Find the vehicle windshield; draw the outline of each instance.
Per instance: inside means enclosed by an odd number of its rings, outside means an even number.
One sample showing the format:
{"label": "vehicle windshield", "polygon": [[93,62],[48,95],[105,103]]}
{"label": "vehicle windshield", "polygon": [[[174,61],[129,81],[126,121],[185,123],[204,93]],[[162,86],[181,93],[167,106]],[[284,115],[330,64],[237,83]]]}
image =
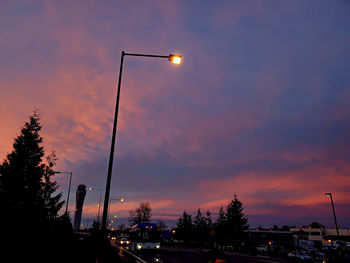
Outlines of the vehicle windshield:
{"label": "vehicle windshield", "polygon": [[139,230],[134,232],[130,232],[130,240],[134,241],[143,242],[156,242],[160,240],[160,235],[159,231],[151,229],[152,230],[146,229],[141,229]]}

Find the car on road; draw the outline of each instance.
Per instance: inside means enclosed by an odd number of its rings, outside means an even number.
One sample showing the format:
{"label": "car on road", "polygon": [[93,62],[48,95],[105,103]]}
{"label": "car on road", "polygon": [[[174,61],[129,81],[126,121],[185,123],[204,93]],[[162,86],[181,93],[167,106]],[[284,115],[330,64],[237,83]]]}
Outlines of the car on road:
{"label": "car on road", "polygon": [[305,252],[301,250],[297,250],[299,251],[292,251],[287,254],[288,257],[290,258],[294,258],[299,259],[305,261],[313,260],[312,259],[312,257]]}
{"label": "car on road", "polygon": [[159,250],[160,248],[160,243],[161,239],[160,236],[160,232],[156,224],[152,223],[140,223],[131,227],[129,234],[130,243],[129,247],[131,251],[133,251],[137,252],[143,250]]}
{"label": "car on road", "polygon": [[121,239],[120,237],[119,244],[121,246],[129,246],[130,242],[126,237],[122,237]]}
{"label": "car on road", "polygon": [[256,247],[256,251],[259,252],[263,252],[264,253],[268,252],[268,247],[265,245],[260,245]]}
{"label": "car on road", "polygon": [[321,252],[317,251],[311,251],[310,254],[314,260],[321,262],[327,261],[326,260],[327,258],[325,254]]}
{"label": "car on road", "polygon": [[289,252],[288,252],[287,256],[290,258],[297,258],[297,252],[295,251],[291,251]]}

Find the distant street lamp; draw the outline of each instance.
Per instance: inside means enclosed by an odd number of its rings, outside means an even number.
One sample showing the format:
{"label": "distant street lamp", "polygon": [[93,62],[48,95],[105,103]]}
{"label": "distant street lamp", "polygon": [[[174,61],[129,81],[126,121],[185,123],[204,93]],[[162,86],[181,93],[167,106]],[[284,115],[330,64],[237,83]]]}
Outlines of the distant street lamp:
{"label": "distant street lamp", "polygon": [[331,202],[333,213],[335,223],[337,234],[338,239],[339,237],[339,233],[337,221],[336,216],[334,205],[332,195],[332,193],[325,193],[326,196],[330,196]]}
{"label": "distant street lamp", "polygon": [[66,203],[66,207],[65,214],[68,214],[68,208],[69,200],[70,192],[71,184],[72,176],[72,172],[68,172],[54,171],[54,174],[70,174],[69,186],[68,191],[67,199]]}
{"label": "distant street lamp", "polygon": [[99,201],[98,210],[98,215],[97,222],[100,223],[100,212],[101,202],[102,190],[100,189],[90,187],[89,190],[92,191],[99,191],[100,193]]}
{"label": "distant street lamp", "polygon": [[[118,201],[123,202],[126,200],[124,198],[120,198],[114,199],[115,198],[110,198],[109,200],[109,204],[112,200],[120,200]],[[110,207],[109,205],[108,214],[108,222],[109,220],[110,211]]]}
{"label": "distant street lamp", "polygon": [[111,144],[109,161],[107,178],[105,194],[102,221],[102,230],[106,230],[107,220],[108,208],[109,204],[110,188],[112,172],[113,163],[114,155],[115,140],[116,136],[119,105],[120,94],[122,74],[123,66],[124,56],[133,56],[144,57],[161,58],[165,58],[171,61],[175,64],[180,64],[182,59],[181,55],[171,54],[164,56],[156,55],[142,54],[126,53],[122,50],[121,58],[119,78],[118,82],[118,86],[116,102],[114,119],[112,136],[111,140]]}

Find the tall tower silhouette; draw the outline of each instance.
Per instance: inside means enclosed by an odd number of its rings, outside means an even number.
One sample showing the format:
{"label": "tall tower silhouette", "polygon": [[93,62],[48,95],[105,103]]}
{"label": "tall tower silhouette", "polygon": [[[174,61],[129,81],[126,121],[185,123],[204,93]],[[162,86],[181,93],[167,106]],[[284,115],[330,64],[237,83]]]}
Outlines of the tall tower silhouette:
{"label": "tall tower silhouette", "polygon": [[86,195],[86,186],[82,184],[79,184],[76,193],[76,204],[74,220],[74,231],[79,231],[80,229],[82,213],[84,200]]}

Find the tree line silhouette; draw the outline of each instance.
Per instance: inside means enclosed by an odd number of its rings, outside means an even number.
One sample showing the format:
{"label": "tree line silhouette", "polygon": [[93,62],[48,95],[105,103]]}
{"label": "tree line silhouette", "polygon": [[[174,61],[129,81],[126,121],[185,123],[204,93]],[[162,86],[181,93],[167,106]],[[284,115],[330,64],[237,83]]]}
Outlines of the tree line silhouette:
{"label": "tree line silhouette", "polygon": [[178,220],[174,236],[175,239],[184,241],[185,244],[195,243],[199,245],[210,245],[214,242],[220,245],[225,245],[232,244],[236,242],[240,242],[243,238],[244,231],[249,228],[248,219],[244,214],[242,202],[238,198],[235,194],[234,198],[229,202],[225,208],[221,205],[217,219],[214,223],[211,214],[209,210],[207,210],[204,216],[200,208],[197,211],[197,213],[194,218],[184,210],[182,215]]}

